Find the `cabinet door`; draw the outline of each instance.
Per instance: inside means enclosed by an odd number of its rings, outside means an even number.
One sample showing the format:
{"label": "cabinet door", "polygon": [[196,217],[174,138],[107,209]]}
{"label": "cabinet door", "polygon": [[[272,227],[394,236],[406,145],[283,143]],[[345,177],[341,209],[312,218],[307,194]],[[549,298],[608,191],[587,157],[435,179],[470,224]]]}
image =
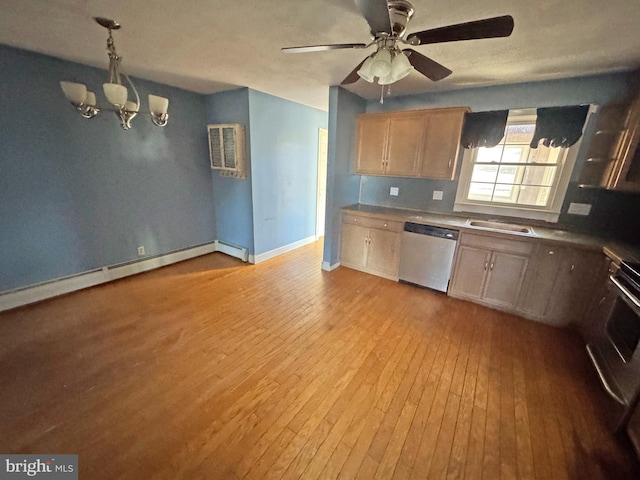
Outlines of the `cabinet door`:
{"label": "cabinet door", "polygon": [[342,227],[341,242],[340,261],[345,266],[363,270],[366,266],[366,258],[367,254],[366,243],[368,236],[369,229],[361,226],[343,223]]}
{"label": "cabinet door", "polygon": [[464,114],[464,109],[445,112],[435,112],[429,113],[423,139],[423,147],[421,159],[420,177],[454,180]]}
{"label": "cabinet door", "polygon": [[369,232],[370,241],[368,246],[367,265],[368,269],[393,278],[397,277],[399,262],[399,253],[400,233],[376,229],[371,229]]}
{"label": "cabinet door", "polygon": [[387,147],[387,164],[384,172],[389,175],[400,176],[417,176],[421,151],[425,120],[425,114],[422,113],[418,114],[404,114],[390,117],[389,132]]}
{"label": "cabinet door", "polygon": [[451,283],[450,290],[460,295],[478,299],[482,298],[485,277],[488,271],[489,262],[491,258],[491,252],[487,250],[469,246],[463,245],[458,247],[458,254]]}
{"label": "cabinet door", "polygon": [[528,263],[528,257],[515,254],[500,252],[494,252],[491,257],[489,270],[483,295],[483,299],[489,302],[500,305],[510,307],[515,307],[517,302]]}
{"label": "cabinet door", "polygon": [[579,323],[583,316],[589,301],[592,297],[597,278],[595,274],[598,270],[600,263],[601,255],[577,249],[572,249],[566,251],[555,280],[553,289],[545,315],[546,320],[557,325],[562,326],[574,323]]}
{"label": "cabinet door", "polygon": [[384,163],[386,160],[386,152],[389,122],[388,116],[370,116],[364,115],[357,118],[357,141],[356,164],[356,173],[380,175],[384,172]]}
{"label": "cabinet door", "polygon": [[518,309],[524,313],[532,315],[541,319],[544,315],[550,298],[553,291],[555,279],[558,273],[564,253],[564,249],[554,245],[546,245],[542,244],[538,246],[532,258],[525,278],[524,291],[519,302]]}
{"label": "cabinet door", "polygon": [[609,187],[617,190],[637,192],[640,191],[640,94],[629,109],[628,115],[616,156],[616,162],[610,178]]}

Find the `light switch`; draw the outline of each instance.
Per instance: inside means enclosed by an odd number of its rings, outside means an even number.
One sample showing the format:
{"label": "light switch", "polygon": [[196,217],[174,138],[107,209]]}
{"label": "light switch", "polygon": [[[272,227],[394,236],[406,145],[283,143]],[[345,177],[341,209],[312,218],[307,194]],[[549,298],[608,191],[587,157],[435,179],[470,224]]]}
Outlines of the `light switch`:
{"label": "light switch", "polygon": [[442,200],[443,198],[443,191],[434,190],[433,193],[433,200]]}
{"label": "light switch", "polygon": [[584,216],[589,216],[592,205],[591,204],[579,203],[575,203],[571,202],[568,211],[569,214],[581,215]]}
{"label": "light switch", "polygon": [[398,196],[399,194],[399,187],[390,187],[390,196]]}

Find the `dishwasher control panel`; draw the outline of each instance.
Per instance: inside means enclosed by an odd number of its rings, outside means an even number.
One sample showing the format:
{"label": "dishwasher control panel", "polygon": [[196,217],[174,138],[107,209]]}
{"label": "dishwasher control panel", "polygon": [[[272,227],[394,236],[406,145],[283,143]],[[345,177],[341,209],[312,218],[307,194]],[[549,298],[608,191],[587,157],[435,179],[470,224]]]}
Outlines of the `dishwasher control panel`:
{"label": "dishwasher control panel", "polygon": [[427,225],[420,224],[409,222],[405,222],[404,227],[404,231],[409,232],[441,238],[444,238],[453,240],[457,240],[459,235],[459,231],[442,227]]}

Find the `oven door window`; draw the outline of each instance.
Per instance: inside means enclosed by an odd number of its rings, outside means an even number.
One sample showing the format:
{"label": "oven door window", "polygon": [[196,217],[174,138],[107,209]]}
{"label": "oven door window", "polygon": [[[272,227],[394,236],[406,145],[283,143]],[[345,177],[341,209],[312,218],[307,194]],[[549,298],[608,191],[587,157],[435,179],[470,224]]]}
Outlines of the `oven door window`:
{"label": "oven door window", "polygon": [[640,316],[638,310],[623,292],[619,291],[617,300],[606,324],[606,330],[608,337],[622,359],[626,362],[630,361],[640,341]]}

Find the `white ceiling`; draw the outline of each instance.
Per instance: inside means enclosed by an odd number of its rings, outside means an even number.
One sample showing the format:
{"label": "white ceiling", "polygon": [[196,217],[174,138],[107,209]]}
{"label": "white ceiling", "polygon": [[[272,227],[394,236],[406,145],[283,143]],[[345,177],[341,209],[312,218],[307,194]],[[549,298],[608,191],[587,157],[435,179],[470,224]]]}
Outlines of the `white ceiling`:
{"label": "white ceiling", "polygon": [[[211,93],[243,86],[325,110],[328,106],[328,86],[339,84],[370,51],[342,50],[301,54],[283,54],[280,47],[332,43],[366,43],[370,40],[369,27],[352,0],[0,0],[0,43],[27,49],[106,69],[108,61],[105,49],[106,31],[91,19],[95,16],[104,16],[119,21],[123,28],[113,34],[125,70],[132,75],[202,93]],[[451,2],[447,0],[413,0],[416,12],[408,28],[408,32],[507,14],[514,16],[515,28],[512,37],[420,46],[415,49],[453,70],[451,77],[436,83],[432,82],[415,72],[391,87],[394,95],[568,77],[632,69],[640,65],[640,5],[637,0],[488,0],[481,2]],[[365,98],[377,98],[380,88],[360,80],[347,89]]]}

